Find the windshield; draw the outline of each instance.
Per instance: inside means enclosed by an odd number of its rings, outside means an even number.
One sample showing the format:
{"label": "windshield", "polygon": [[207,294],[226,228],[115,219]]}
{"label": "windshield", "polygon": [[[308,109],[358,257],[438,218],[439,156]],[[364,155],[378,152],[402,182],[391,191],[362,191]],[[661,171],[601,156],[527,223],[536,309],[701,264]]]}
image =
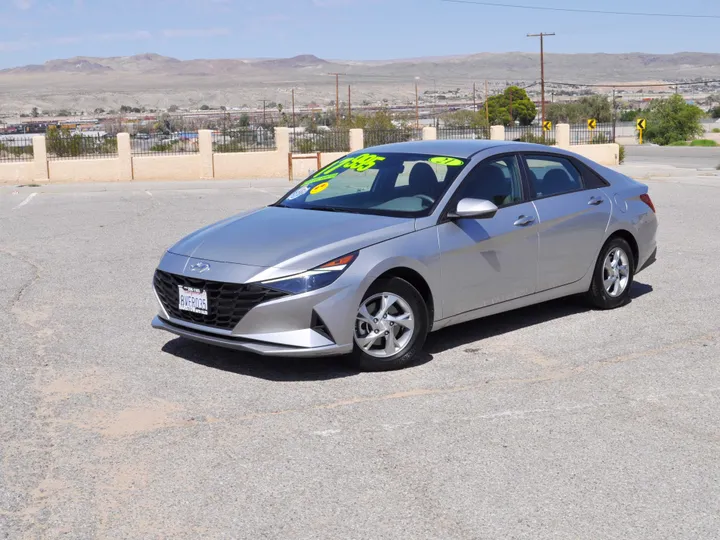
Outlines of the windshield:
{"label": "windshield", "polygon": [[278,202],[276,206],[304,209],[377,214],[393,216],[422,217],[430,214],[437,202],[464,168],[468,160],[446,156],[400,153],[377,153],[357,152],[328,165],[305,180]]}

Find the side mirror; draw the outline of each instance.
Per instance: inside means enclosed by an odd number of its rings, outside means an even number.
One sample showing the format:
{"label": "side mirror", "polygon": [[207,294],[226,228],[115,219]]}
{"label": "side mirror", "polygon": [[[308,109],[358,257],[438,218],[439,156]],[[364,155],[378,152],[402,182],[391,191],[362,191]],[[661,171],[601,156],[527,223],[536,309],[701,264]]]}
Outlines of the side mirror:
{"label": "side mirror", "polygon": [[492,202],[484,199],[464,198],[459,201],[455,211],[448,214],[448,217],[452,219],[466,218],[479,219],[485,219],[492,218],[498,210],[498,207]]}

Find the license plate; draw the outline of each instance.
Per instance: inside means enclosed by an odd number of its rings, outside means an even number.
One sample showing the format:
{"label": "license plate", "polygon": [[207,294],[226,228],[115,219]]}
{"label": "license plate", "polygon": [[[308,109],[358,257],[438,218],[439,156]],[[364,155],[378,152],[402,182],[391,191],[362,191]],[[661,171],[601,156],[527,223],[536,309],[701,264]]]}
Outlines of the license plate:
{"label": "license plate", "polygon": [[207,293],[203,290],[189,287],[179,286],[179,309],[199,314],[208,315],[208,310]]}

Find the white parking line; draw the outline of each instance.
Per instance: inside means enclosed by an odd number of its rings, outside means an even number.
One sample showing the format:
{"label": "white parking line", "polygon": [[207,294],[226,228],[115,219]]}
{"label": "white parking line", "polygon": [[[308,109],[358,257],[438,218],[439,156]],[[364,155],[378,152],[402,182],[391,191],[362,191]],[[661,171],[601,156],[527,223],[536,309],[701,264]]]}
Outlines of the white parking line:
{"label": "white parking line", "polygon": [[30,195],[19,204],[12,209],[12,210],[16,210],[28,204],[37,194],[38,193],[31,193]]}

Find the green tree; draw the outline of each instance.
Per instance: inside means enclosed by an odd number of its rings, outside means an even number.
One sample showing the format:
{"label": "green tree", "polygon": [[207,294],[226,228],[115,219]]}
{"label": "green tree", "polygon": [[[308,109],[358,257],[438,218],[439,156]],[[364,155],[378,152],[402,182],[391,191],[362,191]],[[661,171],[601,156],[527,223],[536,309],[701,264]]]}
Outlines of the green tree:
{"label": "green tree", "polygon": [[485,119],[484,110],[478,111],[477,112],[468,110],[459,110],[447,114],[443,119],[446,126],[450,128],[478,128],[487,126]]}
{"label": "green tree", "polygon": [[623,122],[631,122],[638,118],[640,111],[632,109],[628,109],[621,112],[619,120]]}
{"label": "green tree", "polygon": [[105,110],[102,108],[97,108],[95,109],[94,110],[94,114],[101,114],[105,113]]}
{"label": "green tree", "polygon": [[537,115],[537,109],[535,105],[528,96],[525,90],[515,86],[510,86],[505,89],[503,93],[498,95],[489,97],[487,101],[488,113],[489,120],[491,125],[509,125],[516,121],[523,125],[530,125]]}
{"label": "green tree", "polygon": [[168,112],[176,112],[180,109],[179,108],[177,105],[173,104],[174,105],[170,105],[168,109]]}
{"label": "green tree", "polygon": [[711,109],[710,109],[709,113],[712,118],[716,119],[720,118],[720,105],[718,105]]}
{"label": "green tree", "polygon": [[210,106],[206,104],[203,104],[200,108],[200,110],[205,111],[210,110]]}
{"label": "green tree", "polygon": [[647,127],[643,135],[645,140],[661,145],[667,145],[674,142],[691,140],[704,135],[704,130],[700,122],[705,113],[699,107],[686,103],[682,96],[676,94],[666,99],[656,100],[651,103],[646,113]]}
{"label": "green tree", "polygon": [[607,123],[612,121],[612,105],[608,97],[603,95],[593,95],[581,97],[579,101],[580,107],[584,117],[582,120],[586,120],[591,118],[596,119],[598,123]]}
{"label": "green tree", "polygon": [[39,116],[39,112],[38,107],[33,107],[31,111],[31,115],[33,118],[37,118]]}

